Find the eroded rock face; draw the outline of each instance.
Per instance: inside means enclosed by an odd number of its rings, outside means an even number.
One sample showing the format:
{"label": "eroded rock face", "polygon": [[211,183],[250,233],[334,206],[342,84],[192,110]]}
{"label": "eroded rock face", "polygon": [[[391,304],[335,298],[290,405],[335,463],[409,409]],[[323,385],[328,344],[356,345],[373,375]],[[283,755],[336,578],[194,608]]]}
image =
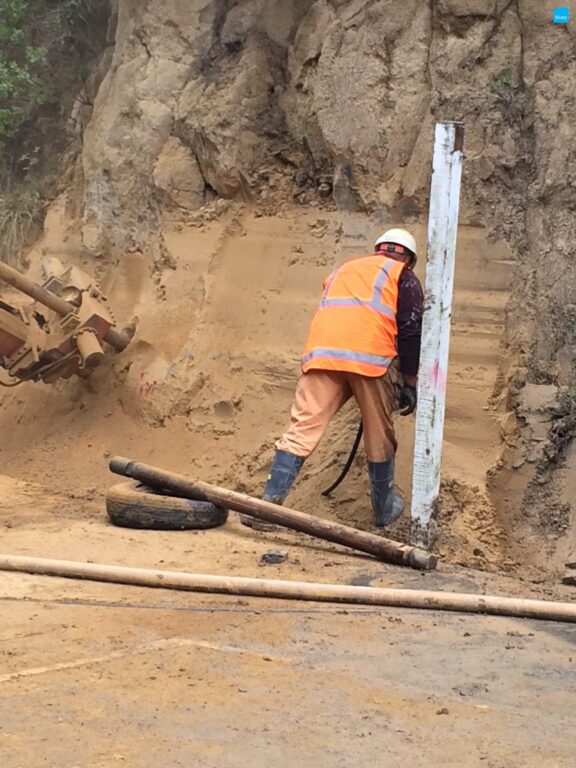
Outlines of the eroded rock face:
{"label": "eroded rock face", "polygon": [[142,2],[138,0],[120,0],[114,54],[109,70],[98,92],[91,121],[85,133],[83,160],[85,183],[84,235],[87,246],[97,246],[102,240],[124,246],[141,231],[147,231],[154,208],[154,169],[167,142],[171,139],[175,113],[180,95],[194,68],[209,52],[212,45],[213,30],[219,16],[220,4],[207,0],[153,0]]}
{"label": "eroded rock face", "polygon": [[164,202],[186,209],[195,209],[204,202],[205,181],[195,155],[176,136],[170,136],[164,145],[153,170],[153,182],[157,190],[165,194]]}
{"label": "eroded rock face", "polygon": [[541,0],[440,0],[436,2],[380,0],[119,0],[115,50],[84,137],[84,238],[88,247],[108,243],[122,247],[147,237],[164,206],[198,207],[207,196],[267,200],[305,190],[302,200],[315,201],[329,194],[340,208],[404,212],[426,211],[433,127],[438,119],[463,119],[467,128],[462,217],[481,220],[510,243],[518,258],[516,297],[517,328],[509,332],[508,342],[525,355],[532,376],[541,381],[554,378],[557,352],[575,343],[571,291],[576,276],[570,255],[576,232],[573,210],[576,162],[571,139],[576,118],[576,53],[571,30],[553,25]]}

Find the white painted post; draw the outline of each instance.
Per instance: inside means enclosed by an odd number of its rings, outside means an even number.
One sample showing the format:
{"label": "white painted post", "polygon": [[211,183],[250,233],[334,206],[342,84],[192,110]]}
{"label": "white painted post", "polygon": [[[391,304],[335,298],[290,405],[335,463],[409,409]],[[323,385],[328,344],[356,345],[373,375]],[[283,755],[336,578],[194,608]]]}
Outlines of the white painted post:
{"label": "white painted post", "polygon": [[418,405],[416,417],[411,514],[411,539],[413,544],[427,548],[432,547],[437,526],[435,518],[439,492],[447,375],[458,215],[463,154],[464,124],[455,122],[436,123],[430,201],[425,288],[425,300],[418,386]]}

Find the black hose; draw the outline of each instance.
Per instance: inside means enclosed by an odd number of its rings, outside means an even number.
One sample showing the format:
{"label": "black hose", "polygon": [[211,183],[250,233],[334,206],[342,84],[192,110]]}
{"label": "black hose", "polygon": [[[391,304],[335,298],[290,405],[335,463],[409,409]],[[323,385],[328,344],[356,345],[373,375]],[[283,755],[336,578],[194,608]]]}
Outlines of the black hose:
{"label": "black hose", "polygon": [[350,454],[342,471],[334,483],[321,494],[323,496],[327,496],[338,487],[345,478],[349,471],[353,462],[359,447],[363,432],[363,425],[361,421],[359,426]]}
{"label": "black hose", "polygon": [[1,380],[0,381],[0,386],[7,388],[11,388],[19,385],[23,383],[25,382],[22,380],[18,380],[11,382],[5,382]]}

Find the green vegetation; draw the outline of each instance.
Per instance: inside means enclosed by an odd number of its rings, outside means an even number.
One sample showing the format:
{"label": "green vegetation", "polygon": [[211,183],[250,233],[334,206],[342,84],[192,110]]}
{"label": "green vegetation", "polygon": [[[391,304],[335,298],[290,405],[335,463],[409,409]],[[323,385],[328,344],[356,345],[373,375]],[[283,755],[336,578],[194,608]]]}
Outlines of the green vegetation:
{"label": "green vegetation", "polygon": [[491,85],[492,89],[496,91],[506,89],[510,89],[514,90],[519,88],[519,84],[510,69],[504,69],[492,80]]}
{"label": "green vegetation", "polygon": [[109,10],[107,0],[0,0],[0,144],[5,143],[15,136],[28,116],[38,107],[57,100],[63,82],[79,76],[78,63],[87,59],[101,47],[98,39]]}
{"label": "green vegetation", "polygon": [[0,143],[11,138],[19,128],[28,110],[40,103],[46,96],[46,89],[43,84],[42,69],[46,62],[46,49],[42,46],[34,44],[34,31],[31,21],[33,12],[37,10],[38,0],[0,0]]}
{"label": "green vegetation", "polygon": [[37,234],[42,217],[43,209],[42,197],[36,184],[29,183],[20,183],[13,187],[6,185],[4,189],[0,190],[0,261],[17,264],[21,246],[28,240],[33,232]]}
{"label": "green vegetation", "polygon": [[70,148],[70,138],[66,130],[66,121],[76,97],[91,70],[93,63],[104,49],[110,13],[110,0],[0,0],[0,259],[17,263],[21,250],[38,235],[45,209],[44,200],[53,194],[61,173],[61,159]]}

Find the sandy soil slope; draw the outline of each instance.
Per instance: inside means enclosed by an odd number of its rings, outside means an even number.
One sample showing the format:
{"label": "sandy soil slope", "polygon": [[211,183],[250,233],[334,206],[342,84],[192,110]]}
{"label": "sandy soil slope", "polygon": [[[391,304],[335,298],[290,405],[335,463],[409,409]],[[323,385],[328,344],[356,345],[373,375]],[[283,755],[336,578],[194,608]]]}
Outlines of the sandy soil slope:
{"label": "sandy soil slope", "polygon": [[[366,251],[386,222],[358,214],[313,213],[294,208],[274,216],[259,215],[236,205],[220,216],[165,224],[163,261],[150,265],[139,252],[124,253],[118,265],[100,267],[101,278],[120,322],[137,319],[138,332],[130,348],[97,371],[89,381],[67,381],[53,386],[25,385],[4,396],[0,418],[3,470],[8,474],[48,483],[54,490],[78,494],[90,489],[101,495],[109,482],[105,458],[118,453],[190,473],[202,479],[258,493],[265,478],[274,441],[285,426],[299,368],[298,359],[324,276],[340,261]],[[507,510],[495,511],[485,491],[485,475],[498,459],[500,447],[498,415],[489,405],[500,362],[500,347],[510,268],[505,248],[488,243],[483,229],[462,226],[459,239],[444,456],[446,522],[438,548],[442,554],[477,565],[501,563]],[[351,446],[358,416],[352,403],[345,408],[305,468],[289,502],[308,511],[335,517],[363,527],[372,526],[363,455],[332,500],[324,500],[319,493],[334,479]],[[29,259],[36,265],[42,255],[75,254],[78,235],[69,225],[60,206],[56,205],[48,219],[45,238]],[[413,418],[397,421],[401,446],[398,459],[398,484],[408,500],[410,496]],[[422,249],[426,235],[424,225],[413,223]],[[393,535],[406,536],[407,515]],[[423,279],[424,264],[417,267]]]}

